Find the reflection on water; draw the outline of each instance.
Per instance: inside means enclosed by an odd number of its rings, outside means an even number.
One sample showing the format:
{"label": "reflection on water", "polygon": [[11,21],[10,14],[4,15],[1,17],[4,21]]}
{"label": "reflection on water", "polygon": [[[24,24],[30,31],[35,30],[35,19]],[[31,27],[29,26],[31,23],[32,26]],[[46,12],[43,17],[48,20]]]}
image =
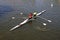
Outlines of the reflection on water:
{"label": "reflection on water", "polygon": [[[60,21],[59,23],[60,19],[60,6],[58,1],[60,0],[52,0],[54,1],[48,0],[25,0],[27,1],[23,0],[12,0],[12,2],[9,0],[10,1],[7,0],[4,2],[4,0],[1,4],[5,4],[4,3],[7,5],[9,6],[4,6],[2,7],[1,5],[0,10],[0,40],[60,40],[59,38],[60,36]],[[51,19],[53,21],[50,23],[48,22],[39,18],[36,19],[39,20],[38,22],[34,20],[35,21],[29,22],[26,24],[20,27],[15,30],[10,32],[9,30],[13,27],[25,20],[25,19],[22,18],[24,17],[28,17],[28,15],[30,12],[34,12],[35,11],[39,12],[45,9],[48,10],[40,16],[43,17],[47,19]],[[55,4],[54,5],[53,8],[51,8],[51,3]],[[46,23],[48,25],[44,26],[42,25],[42,23]],[[22,13],[23,13],[23,15],[19,14]],[[15,11],[13,11],[14,8]],[[12,19],[13,16],[14,19]],[[5,2],[7,2],[6,4]]]}
{"label": "reflection on water", "polygon": [[14,10],[9,6],[0,5],[0,13],[3,12],[10,12]]}
{"label": "reflection on water", "polygon": [[6,14],[8,12],[12,12],[13,10],[13,8],[9,6],[5,5],[0,5],[0,19],[2,15],[3,17],[5,13]]}

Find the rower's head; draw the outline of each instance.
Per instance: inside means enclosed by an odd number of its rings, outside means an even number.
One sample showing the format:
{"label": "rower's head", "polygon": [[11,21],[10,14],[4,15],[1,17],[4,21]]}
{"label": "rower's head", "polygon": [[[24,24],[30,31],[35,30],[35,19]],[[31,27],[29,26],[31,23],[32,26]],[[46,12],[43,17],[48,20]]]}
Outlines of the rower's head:
{"label": "rower's head", "polygon": [[32,13],[35,15],[38,13],[36,12]]}

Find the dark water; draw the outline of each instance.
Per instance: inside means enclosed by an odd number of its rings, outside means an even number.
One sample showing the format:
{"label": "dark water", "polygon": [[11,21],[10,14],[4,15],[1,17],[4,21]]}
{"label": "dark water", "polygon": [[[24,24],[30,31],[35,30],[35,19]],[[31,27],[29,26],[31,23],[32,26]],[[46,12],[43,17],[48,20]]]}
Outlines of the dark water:
{"label": "dark water", "polygon": [[[10,1],[7,0],[5,0],[9,2],[7,3],[8,5],[5,4],[5,5],[3,5],[1,4],[1,6],[0,6],[0,40],[60,40],[60,0],[26,0],[24,1],[24,0],[18,0],[17,1],[15,0],[15,1],[13,1],[14,2],[9,4]],[[40,20],[38,22],[36,20],[32,21],[32,23],[31,22],[29,22],[21,27],[16,29],[16,30],[12,31],[11,32],[9,31],[13,27],[15,26],[24,20],[25,20],[22,18],[21,17],[27,17],[28,15],[31,12],[33,13],[35,11],[39,12],[43,10],[46,9],[47,11],[41,15],[40,17],[46,18],[46,19],[49,19],[53,21],[50,23],[42,19],[39,19],[39,18],[37,20]],[[43,22],[47,24],[46,26],[42,25]],[[24,15],[20,15],[21,12],[23,12],[24,13]],[[51,3],[53,4],[53,7],[51,7]],[[12,17],[15,17],[15,19],[12,19]],[[10,4],[11,4],[11,5]],[[12,4],[13,4],[13,5]],[[12,6],[11,5],[12,5]]]}

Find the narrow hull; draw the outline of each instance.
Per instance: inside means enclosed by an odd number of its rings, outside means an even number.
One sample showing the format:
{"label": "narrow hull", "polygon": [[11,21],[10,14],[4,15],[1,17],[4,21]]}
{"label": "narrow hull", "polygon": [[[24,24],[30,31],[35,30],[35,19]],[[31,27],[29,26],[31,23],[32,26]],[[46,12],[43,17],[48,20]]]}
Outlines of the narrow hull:
{"label": "narrow hull", "polygon": [[21,23],[20,24],[16,26],[9,30],[12,31],[17,28],[25,24],[26,23],[31,21],[35,19],[29,19],[31,20],[27,19]]}
{"label": "narrow hull", "polygon": [[28,22],[28,19],[27,19],[21,23],[20,24],[16,26],[9,30],[11,31],[15,29]]}

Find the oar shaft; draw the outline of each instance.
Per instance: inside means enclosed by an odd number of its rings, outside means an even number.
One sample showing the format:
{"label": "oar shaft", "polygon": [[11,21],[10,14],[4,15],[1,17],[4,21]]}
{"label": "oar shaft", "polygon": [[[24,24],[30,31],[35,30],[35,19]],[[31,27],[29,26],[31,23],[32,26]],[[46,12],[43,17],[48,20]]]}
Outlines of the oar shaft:
{"label": "oar shaft", "polygon": [[52,21],[42,17],[38,16],[40,18],[45,20],[49,22],[53,22]]}

